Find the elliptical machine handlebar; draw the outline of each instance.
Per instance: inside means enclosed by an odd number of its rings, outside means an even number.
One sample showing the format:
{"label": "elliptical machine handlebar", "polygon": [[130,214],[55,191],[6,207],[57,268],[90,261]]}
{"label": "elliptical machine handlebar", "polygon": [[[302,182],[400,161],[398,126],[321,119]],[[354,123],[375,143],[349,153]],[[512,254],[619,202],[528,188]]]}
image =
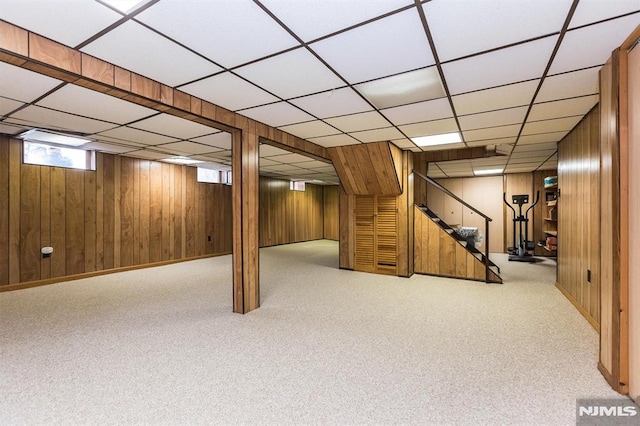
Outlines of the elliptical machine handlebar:
{"label": "elliptical machine handlebar", "polygon": [[538,190],[536,194],[536,198],[533,204],[526,210],[525,215],[528,219],[528,214],[530,210],[538,204],[540,196],[540,191]]}

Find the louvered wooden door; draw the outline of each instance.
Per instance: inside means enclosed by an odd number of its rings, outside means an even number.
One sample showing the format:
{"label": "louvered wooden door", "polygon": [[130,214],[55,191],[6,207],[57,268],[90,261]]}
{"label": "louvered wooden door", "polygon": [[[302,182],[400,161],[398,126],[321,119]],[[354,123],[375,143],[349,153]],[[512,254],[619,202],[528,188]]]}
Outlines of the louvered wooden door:
{"label": "louvered wooden door", "polygon": [[397,196],[355,196],[355,205],[355,270],[360,271],[396,275],[397,271]]}

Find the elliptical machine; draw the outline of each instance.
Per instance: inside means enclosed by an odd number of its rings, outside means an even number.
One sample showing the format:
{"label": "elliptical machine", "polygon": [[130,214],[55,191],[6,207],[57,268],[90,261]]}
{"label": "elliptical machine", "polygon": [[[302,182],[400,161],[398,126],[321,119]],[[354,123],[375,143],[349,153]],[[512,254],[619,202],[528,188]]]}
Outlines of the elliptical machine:
{"label": "elliptical machine", "polygon": [[[535,203],[528,207],[524,215],[522,211],[523,205],[530,203],[528,194],[512,195],[512,204],[517,204],[519,208],[517,215],[514,208],[507,202],[506,193],[503,193],[503,202],[513,211],[513,247],[507,247],[509,255],[508,261],[531,262],[537,261],[530,252],[535,249],[535,242],[529,240],[528,231],[529,213],[534,206],[539,202],[539,190],[536,195]],[[516,245],[516,223],[519,223],[519,237]],[[524,236],[523,233],[523,225],[524,227]]]}

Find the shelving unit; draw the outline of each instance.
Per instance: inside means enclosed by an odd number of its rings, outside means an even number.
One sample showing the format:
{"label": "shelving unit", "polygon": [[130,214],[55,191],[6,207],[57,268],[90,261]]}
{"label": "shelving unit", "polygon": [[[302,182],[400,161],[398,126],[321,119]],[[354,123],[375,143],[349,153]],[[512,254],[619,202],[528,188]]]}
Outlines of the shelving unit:
{"label": "shelving unit", "polygon": [[538,245],[548,252],[549,252],[551,256],[557,256],[557,243],[558,231],[557,222],[558,214],[557,216],[558,208],[558,187],[557,183],[550,185],[545,185],[545,194],[546,206],[545,217],[543,217],[543,232],[547,237],[545,243],[539,242]]}

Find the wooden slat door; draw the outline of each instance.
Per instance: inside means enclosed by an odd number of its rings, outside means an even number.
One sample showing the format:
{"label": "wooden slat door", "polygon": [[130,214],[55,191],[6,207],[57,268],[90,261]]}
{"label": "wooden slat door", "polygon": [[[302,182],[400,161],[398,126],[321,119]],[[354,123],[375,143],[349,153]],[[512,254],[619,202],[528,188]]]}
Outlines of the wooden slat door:
{"label": "wooden slat door", "polygon": [[376,202],[376,272],[381,273],[396,274],[397,270],[397,205],[395,196],[378,196]]}
{"label": "wooden slat door", "polygon": [[355,196],[355,219],[355,270],[360,271],[395,275],[397,271],[397,205],[395,196]]}
{"label": "wooden slat door", "polygon": [[355,196],[355,207],[354,211],[355,217],[355,270],[366,272],[375,272],[375,260],[376,256],[375,237],[375,196]]}

